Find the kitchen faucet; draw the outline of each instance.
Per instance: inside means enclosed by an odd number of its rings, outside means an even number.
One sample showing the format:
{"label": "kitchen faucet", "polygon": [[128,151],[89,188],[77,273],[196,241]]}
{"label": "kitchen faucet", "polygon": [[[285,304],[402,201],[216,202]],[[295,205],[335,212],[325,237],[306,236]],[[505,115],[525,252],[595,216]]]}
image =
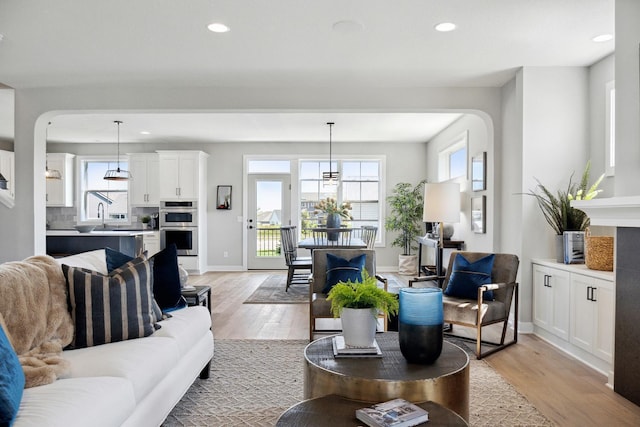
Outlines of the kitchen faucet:
{"label": "kitchen faucet", "polygon": [[[97,213],[99,220],[101,217],[102,221],[102,227],[104,230],[105,226],[104,209],[104,206],[102,202],[99,202],[97,206]],[[100,208],[102,208],[102,217],[100,213],[100,212]]]}

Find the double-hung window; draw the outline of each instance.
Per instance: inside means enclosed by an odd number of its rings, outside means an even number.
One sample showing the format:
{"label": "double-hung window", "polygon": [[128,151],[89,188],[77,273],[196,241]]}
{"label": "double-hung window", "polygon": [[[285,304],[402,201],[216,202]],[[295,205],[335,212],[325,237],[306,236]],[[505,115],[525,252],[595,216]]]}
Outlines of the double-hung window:
{"label": "double-hung window", "polygon": [[[329,161],[300,160],[300,214],[302,231],[321,225],[325,219],[322,213],[316,211],[315,206],[319,201],[328,197],[335,198],[339,204],[350,201],[352,207],[351,214],[354,219],[342,222],[350,227],[357,228],[367,225],[377,226],[379,230],[385,225],[381,222],[381,204],[385,200],[381,200],[381,179],[382,161],[377,159],[368,160],[337,160],[332,162],[331,171],[339,171],[339,179],[337,183],[332,184],[323,179],[322,172],[329,172]],[[377,233],[377,241],[381,241],[381,233]]]}
{"label": "double-hung window", "polygon": [[[107,170],[117,169],[117,159],[88,157],[78,157],[79,181],[79,192],[78,215],[80,222],[90,222],[94,223],[103,221],[110,224],[119,223],[129,223],[130,215],[129,199],[128,195],[129,189],[129,181],[120,181],[104,180],[104,176]],[[120,159],[120,168],[127,170],[127,162]]]}
{"label": "double-hung window", "polygon": [[467,177],[467,150],[468,134],[466,131],[453,140],[451,144],[439,152],[438,163],[438,177],[440,182],[460,177]]}

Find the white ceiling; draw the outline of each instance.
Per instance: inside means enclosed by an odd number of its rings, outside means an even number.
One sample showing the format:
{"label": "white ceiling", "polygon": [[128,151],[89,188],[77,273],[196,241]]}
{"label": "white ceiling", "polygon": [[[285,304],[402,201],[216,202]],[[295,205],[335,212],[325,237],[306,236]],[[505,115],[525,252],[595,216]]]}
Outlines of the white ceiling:
{"label": "white ceiling", "polygon": [[[257,1],[237,0],[82,0],[1,0],[0,5],[0,82],[15,88],[86,86],[108,87],[137,85],[162,86],[279,87],[364,87],[503,86],[521,66],[588,66],[614,51],[614,41],[595,43],[590,39],[598,34],[614,32],[614,0],[284,0]],[[190,122],[189,128],[197,128],[196,134],[185,134],[186,129],[142,121],[157,138],[181,136],[197,140],[254,140],[262,134],[270,140],[317,140],[329,116],[277,115],[266,117],[204,117],[207,124]],[[402,128],[377,128],[380,117],[375,115],[366,123],[366,116],[352,117],[361,129],[370,129],[373,136],[390,132],[401,133]],[[69,128],[66,136],[58,123],[59,138],[105,138],[108,131],[84,137],[79,129]],[[90,123],[87,117],[69,125],[100,129],[112,118],[95,117],[103,123]],[[213,21],[224,22],[232,31],[222,34],[210,33],[205,26]],[[442,21],[455,22],[459,27],[451,33],[437,33],[432,27]],[[174,121],[176,127],[180,122],[198,119],[185,117]],[[366,140],[368,135],[352,136],[355,140]],[[426,135],[406,135],[408,139],[422,138]],[[334,25],[341,21],[349,21],[351,25]],[[391,114],[388,121],[401,120]],[[343,125],[346,136],[350,127]]]}

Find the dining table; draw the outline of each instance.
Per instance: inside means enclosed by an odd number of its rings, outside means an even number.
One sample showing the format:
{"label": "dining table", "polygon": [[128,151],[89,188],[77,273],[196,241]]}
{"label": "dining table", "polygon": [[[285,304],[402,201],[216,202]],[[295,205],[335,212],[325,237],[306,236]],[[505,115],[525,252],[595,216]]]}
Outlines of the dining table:
{"label": "dining table", "polygon": [[298,242],[298,248],[303,249],[308,249],[312,251],[316,249],[337,248],[348,249],[367,248],[366,243],[362,239],[355,237],[350,238],[348,242],[344,242],[340,240],[332,241],[334,240],[329,240],[325,237],[320,238],[308,237]]}

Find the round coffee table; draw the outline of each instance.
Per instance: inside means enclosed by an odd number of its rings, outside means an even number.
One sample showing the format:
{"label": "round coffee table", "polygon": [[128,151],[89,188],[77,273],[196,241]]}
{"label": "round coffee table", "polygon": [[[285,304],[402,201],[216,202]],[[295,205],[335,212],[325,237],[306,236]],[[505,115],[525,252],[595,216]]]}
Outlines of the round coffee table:
{"label": "round coffee table", "polygon": [[353,400],[376,403],[398,398],[403,398],[412,402],[421,402],[432,401],[452,410],[468,421],[469,417],[469,358],[465,351],[445,340],[441,356],[432,365],[409,364],[399,350],[398,334],[394,332],[386,332],[376,335],[376,340],[382,352],[382,358],[335,358],[333,352],[332,337],[325,337],[312,342],[305,349],[305,380],[304,387],[305,399],[309,399],[334,394]]}
{"label": "round coffee table", "polygon": [[[363,426],[362,422],[355,417],[355,411],[363,407],[370,406],[370,403],[353,400],[335,395],[328,395],[322,397],[306,400],[296,404],[280,415],[275,427],[303,426],[328,427],[340,427]],[[421,402],[416,404],[429,412],[429,421],[427,425],[431,427],[439,426],[462,427],[468,426],[464,419],[454,412],[434,402]]]}

